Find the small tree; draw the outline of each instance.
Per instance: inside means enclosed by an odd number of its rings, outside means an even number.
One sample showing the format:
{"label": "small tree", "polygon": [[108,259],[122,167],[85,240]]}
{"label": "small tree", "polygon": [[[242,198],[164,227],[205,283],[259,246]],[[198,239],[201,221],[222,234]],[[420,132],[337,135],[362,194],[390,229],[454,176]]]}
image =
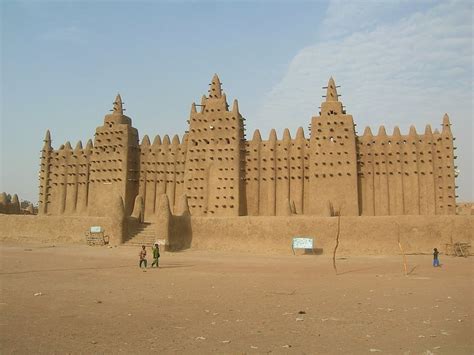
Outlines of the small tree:
{"label": "small tree", "polygon": [[29,205],[33,205],[32,204],[31,202],[27,200],[24,200],[20,202],[20,208],[23,209],[27,209]]}

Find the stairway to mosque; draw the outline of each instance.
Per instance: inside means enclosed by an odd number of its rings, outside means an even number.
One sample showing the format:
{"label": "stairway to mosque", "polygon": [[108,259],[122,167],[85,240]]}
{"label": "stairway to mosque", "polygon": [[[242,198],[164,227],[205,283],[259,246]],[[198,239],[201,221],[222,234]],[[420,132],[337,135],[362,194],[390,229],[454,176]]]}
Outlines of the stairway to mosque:
{"label": "stairway to mosque", "polygon": [[133,246],[139,246],[143,245],[148,246],[152,246],[156,240],[155,227],[154,223],[140,223],[133,226],[129,229],[129,235],[128,233],[129,238],[125,241],[124,245]]}

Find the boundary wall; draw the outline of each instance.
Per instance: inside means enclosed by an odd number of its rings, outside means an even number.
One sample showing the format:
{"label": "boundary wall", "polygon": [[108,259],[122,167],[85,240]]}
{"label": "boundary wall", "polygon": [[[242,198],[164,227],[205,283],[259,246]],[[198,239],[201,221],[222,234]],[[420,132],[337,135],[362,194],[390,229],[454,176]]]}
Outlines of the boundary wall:
{"label": "boundary wall", "polygon": [[[291,254],[291,239],[297,236],[314,237],[315,254],[331,255],[333,250],[338,221],[338,217],[311,217],[305,216],[271,217],[252,216],[234,217],[192,217],[186,214],[181,216],[173,216],[165,221],[158,220],[154,225],[166,228],[167,232],[159,232],[163,236],[167,235],[168,249],[172,251],[196,249],[247,252],[259,254]],[[474,228],[474,216],[378,216],[358,217],[344,216],[340,217],[340,245],[338,251],[341,255],[391,255],[400,253],[397,242],[399,234],[405,253],[431,253],[434,246],[444,252],[445,244],[452,242],[473,242]],[[85,243],[85,234],[91,226],[98,225],[102,226],[109,237],[111,245],[118,245],[127,239],[123,232],[126,222],[110,217],[52,216],[0,215],[0,242]]]}
{"label": "boundary wall", "polygon": [[121,234],[117,230],[117,223],[113,223],[112,219],[105,217],[58,216],[6,215],[0,215],[0,242],[24,242],[29,243],[33,242],[46,243],[70,243],[85,244],[86,240],[85,233],[89,230],[91,226],[100,226],[104,228],[105,234],[109,236],[111,244],[118,244],[118,238]]}
{"label": "boundary wall", "polygon": [[[291,254],[291,242],[293,237],[300,236],[314,237],[314,254],[332,255],[337,229],[338,217],[309,217],[305,216],[277,217],[246,217],[228,218],[191,217],[191,242],[192,248],[210,250],[224,250],[268,254]],[[375,216],[361,217],[341,216],[340,221],[340,243],[337,252],[344,255],[392,255],[401,253],[398,246],[398,232],[405,253],[432,253],[434,246],[444,253],[446,243],[455,242],[472,242],[474,233],[474,216]]]}

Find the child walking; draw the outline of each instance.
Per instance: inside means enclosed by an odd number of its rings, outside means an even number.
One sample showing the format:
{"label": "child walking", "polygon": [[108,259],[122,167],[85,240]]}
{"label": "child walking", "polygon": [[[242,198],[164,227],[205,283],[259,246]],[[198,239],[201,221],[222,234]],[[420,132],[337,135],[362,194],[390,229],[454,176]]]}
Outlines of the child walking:
{"label": "child walking", "polygon": [[155,242],[154,246],[152,248],[153,254],[153,258],[154,260],[151,266],[152,268],[155,264],[158,269],[159,267],[159,261],[160,253],[159,246],[158,242]]}
{"label": "child walking", "polygon": [[142,265],[143,263],[146,270],[147,265],[146,253],[146,249],[145,245],[142,245],[142,249],[139,254],[139,266],[141,269]]}
{"label": "child walking", "polygon": [[439,253],[437,249],[437,248],[432,249],[434,250],[433,255],[433,267],[438,267],[440,266],[438,257]]}

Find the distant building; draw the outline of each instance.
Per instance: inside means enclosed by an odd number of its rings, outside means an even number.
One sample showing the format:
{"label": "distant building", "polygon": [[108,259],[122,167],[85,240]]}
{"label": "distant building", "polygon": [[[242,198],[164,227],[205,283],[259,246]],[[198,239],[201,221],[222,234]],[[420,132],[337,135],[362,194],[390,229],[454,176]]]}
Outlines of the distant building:
{"label": "distant building", "polygon": [[4,192],[3,192],[1,193],[0,194],[0,214],[21,214],[21,211],[19,199],[17,193],[12,196]]}
{"label": "distant building", "polygon": [[463,202],[461,203],[457,203],[456,214],[461,215],[474,215],[474,203],[470,202]]}
{"label": "distant building", "polygon": [[397,126],[389,136],[382,125],[375,136],[368,127],[361,136],[356,135],[353,118],[344,111],[333,78],[328,81],[326,98],[318,115],[312,118],[310,137],[306,138],[302,128],[298,128],[294,139],[287,130],[279,140],[274,129],[267,140],[262,140],[259,130],[255,131],[251,140],[245,139],[245,120],[240,113],[237,99],[230,109],[219,79],[215,74],[210,85],[209,95],[202,97],[200,105],[192,104],[188,130],[181,139],[156,136],[152,143],[146,134],[140,145],[138,132],[132,125],[131,119],[124,115],[120,94],[115,100],[112,113],[105,116],[104,124],[96,129],[94,141],[89,140],[84,148],[79,141],[74,150],[68,141],[56,150],[52,148],[50,133],[46,134],[41,157],[39,213],[54,215],[82,215],[105,216],[114,196],[122,196],[126,215],[131,215],[136,196],[142,196],[145,222],[157,212],[159,196],[166,193],[173,213],[183,195],[187,196],[191,216],[272,216],[296,214],[321,216],[336,215],[444,215],[456,213],[454,151],[449,119],[445,114],[441,132],[426,127],[424,134],[418,134],[412,125],[408,135],[402,135]]}

